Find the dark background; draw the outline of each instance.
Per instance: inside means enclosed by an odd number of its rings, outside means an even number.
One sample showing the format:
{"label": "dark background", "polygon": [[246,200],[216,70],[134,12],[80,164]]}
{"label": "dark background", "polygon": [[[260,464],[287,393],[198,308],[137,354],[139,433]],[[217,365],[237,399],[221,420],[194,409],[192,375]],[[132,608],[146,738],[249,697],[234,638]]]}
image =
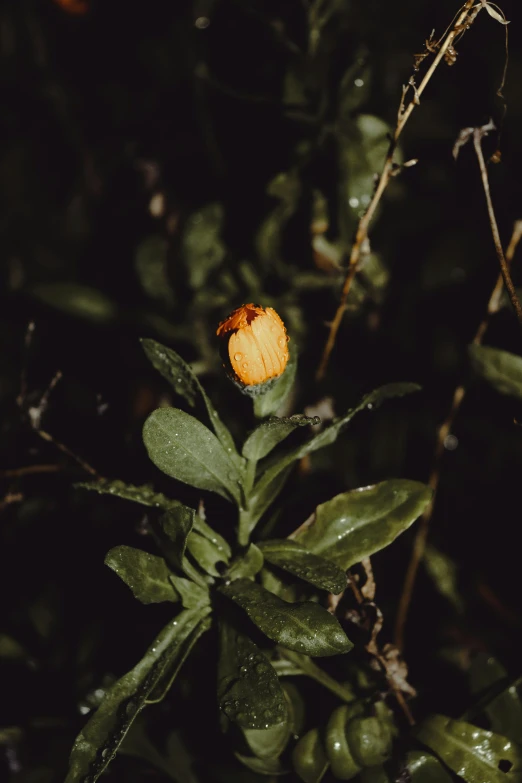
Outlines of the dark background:
{"label": "dark background", "polygon": [[[372,232],[372,245],[389,273],[388,286],[352,305],[343,323],[326,380],[319,387],[313,379],[343,278],[316,270],[309,235],[312,190],[322,190],[331,207],[330,239],[340,234],[338,151],[329,130],[336,121],[340,80],[359,58],[364,58],[364,93],[345,110],[353,122],[362,111],[394,125],[402,86],[411,74],[412,58],[434,27],[440,36],[458,8],[452,0],[423,3],[338,0],[315,62],[306,58],[308,23],[300,0],[221,0],[136,3],[92,1],[86,14],[71,15],[51,0],[4,0],[0,7],[0,485],[0,583],[2,654],[0,681],[0,769],[14,781],[51,783],[63,779],[70,747],[85,718],[80,707],[99,688],[135,664],[169,610],[138,605],[102,562],[107,549],[119,543],[153,549],[143,530],[143,508],[74,489],[73,482],[90,478],[77,462],[33,430],[29,416],[58,370],[62,373],[40,422],[43,429],[103,475],[137,483],[150,482],[194,506],[198,492],[165,480],[148,461],[139,437],[144,419],[171,392],[147,363],[137,339],[146,335],[169,344],[200,368],[203,382],[237,436],[252,426],[250,406],[221,372],[213,336],[217,322],[233,308],[253,298],[278,307],[301,354],[295,412],[330,395],[339,414],[369,389],[390,381],[417,381],[424,391],[359,418],[334,448],[311,462],[316,480],[294,477],[286,494],[281,536],[299,525],[318,504],[337,492],[396,476],[427,481],[438,427],[446,415],[455,385],[468,378],[467,347],[483,315],[498,272],[476,160],[469,144],[455,163],[450,152],[460,129],[503,118],[503,102],[496,94],[504,64],[504,28],[483,12],[459,44],[456,65],[441,64],[401,139],[403,157],[420,159],[391,185]],[[440,490],[432,523],[432,542],[455,562],[465,613],[459,617],[424,571],[420,572],[408,627],[406,656],[419,698],[417,709],[460,714],[467,698],[457,665],[478,649],[494,653],[514,676],[520,674],[521,610],[519,534],[521,470],[520,405],[473,379],[454,428],[459,447],[445,453]],[[495,133],[483,143],[488,156],[501,144],[502,162],[490,167],[491,187],[501,234],[506,245],[515,219],[522,218],[522,14],[519,3],[507,0],[502,7],[511,22],[505,117],[500,140]],[[191,753],[220,748],[212,683],[211,642],[193,658],[168,702],[151,717],[158,738],[181,726]],[[223,256],[201,285],[190,283],[190,258],[184,250],[187,228],[208,204],[221,204]],[[298,165],[301,195],[281,229],[280,253],[272,262],[261,258],[254,239],[262,222],[278,204],[266,191],[271,178]],[[387,619],[384,634],[390,636],[413,535],[412,530],[389,550],[376,556],[377,598]],[[490,325],[486,343],[520,354],[520,330],[507,303]],[[136,264],[136,252],[150,236],[163,237],[165,253],[160,285]],[[163,776],[144,762],[120,758],[110,773],[115,781]],[[234,521],[226,504],[207,498],[208,515],[222,533],[233,530]],[[305,86],[305,98],[288,108],[288,72]],[[148,208],[155,193],[165,200],[162,217],[154,217]],[[206,700],[205,718],[190,719],[188,706]],[[15,473],[21,467],[52,464],[53,472]],[[308,271],[312,288],[298,288],[296,280]],[[521,263],[515,256],[513,277],[522,284]],[[35,325],[29,345],[23,345],[29,322]],[[7,649],[7,636],[20,647]]]}

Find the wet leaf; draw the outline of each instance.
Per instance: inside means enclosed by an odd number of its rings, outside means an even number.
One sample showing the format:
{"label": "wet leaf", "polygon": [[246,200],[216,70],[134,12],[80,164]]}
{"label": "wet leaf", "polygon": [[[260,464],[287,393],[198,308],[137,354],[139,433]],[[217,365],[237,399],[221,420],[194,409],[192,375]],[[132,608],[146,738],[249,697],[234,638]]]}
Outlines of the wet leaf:
{"label": "wet leaf", "polygon": [[522,775],[522,749],[505,737],[479,728],[463,721],[453,720],[443,715],[433,715],[424,720],[415,733],[418,740],[428,747],[454,772],[469,783],[519,783]]}
{"label": "wet leaf", "polygon": [[228,429],[221,420],[211,401],[190,366],[174,351],[151,339],[142,339],[141,344],[150,362],[173,387],[177,394],[183,397],[194,408],[198,398],[203,402],[208,416],[208,420],[214,431],[227,453],[238,468],[242,463],[241,459],[237,453],[233,439]]}
{"label": "wet leaf", "polygon": [[295,533],[295,539],[309,550],[332,561],[345,570],[389,545],[419,517],[431,501],[432,491],[428,486],[419,482],[402,479],[395,479],[340,494],[327,502],[318,506],[309,526],[303,526]]}
{"label": "wet leaf", "polygon": [[326,590],[334,594],[340,594],[346,587],[347,582],[345,572],[333,563],[311,552],[295,541],[287,539],[280,539],[261,542],[259,546],[265,559],[269,562],[308,582],[321,589]]}
{"label": "wet leaf", "polygon": [[263,554],[259,548],[255,544],[251,543],[244,554],[238,556],[232,564],[227,573],[227,578],[231,581],[244,577],[247,578],[252,578],[262,569],[264,561]]}
{"label": "wet leaf", "polygon": [[144,485],[138,486],[127,484],[120,480],[107,480],[105,479],[101,481],[83,482],[76,483],[75,487],[97,492],[100,494],[108,494],[135,502],[147,506],[161,508],[169,508],[182,505],[179,501],[170,499],[161,493],[156,493],[150,485]]}
{"label": "wet leaf", "polygon": [[230,720],[236,723],[243,729],[266,729],[286,723],[287,711],[285,698],[274,669],[260,650],[250,639],[239,632],[228,623],[222,622],[220,626],[220,653],[218,665],[218,699],[220,707]]}
{"label": "wet leaf", "polygon": [[187,549],[198,564],[205,572],[214,577],[220,577],[220,571],[215,567],[219,563],[226,563],[228,559],[220,547],[193,530],[188,537],[187,542]]}
{"label": "wet leaf", "polygon": [[184,578],[171,573],[169,578],[172,584],[179,595],[184,608],[189,609],[198,609],[210,604],[210,600],[209,590],[189,579]]}
{"label": "wet leaf", "polygon": [[48,305],[70,315],[86,319],[99,324],[106,324],[116,319],[118,315],[118,306],[100,291],[80,284],[64,282],[57,283],[40,284],[33,288],[32,293],[38,299]]}
{"label": "wet leaf", "polygon": [[450,774],[435,756],[421,751],[411,751],[406,755],[405,767],[411,779],[411,783],[452,783],[452,778]]}
{"label": "wet leaf", "polygon": [[[205,589],[207,588],[205,578],[190,561],[186,555],[188,541],[192,533],[194,520],[197,516],[192,508],[181,505],[166,512],[159,518],[159,530],[156,531],[156,535],[167,559],[179,575],[185,575]],[[212,583],[213,579],[207,577]]]}
{"label": "wet leaf", "polygon": [[169,579],[170,572],[164,559],[132,547],[121,545],[110,550],[105,557],[105,564],[115,572],[129,587],[136,598],[144,604],[157,603],[167,601],[179,601],[179,596]]}
{"label": "wet leaf", "polygon": [[491,347],[479,345],[470,345],[469,350],[471,364],[475,372],[500,393],[520,399],[522,398],[522,357]]}
{"label": "wet leaf", "polygon": [[[184,508],[183,504],[179,501],[168,498],[164,494],[155,492],[150,485],[137,486],[125,483],[120,480],[104,480],[100,481],[76,483],[75,487],[97,492],[101,494],[108,494],[147,506],[169,510],[175,508]],[[228,560],[231,554],[230,547],[226,540],[212,529],[199,515],[195,514],[193,520],[193,528],[221,549]]]}
{"label": "wet leaf", "polygon": [[200,635],[208,626],[206,619],[209,609],[193,611],[183,611],[174,621],[170,621],[160,633],[139,663],[108,690],[103,701],[77,737],[71,753],[66,783],[95,783],[114,757],[133,721],[146,704],[153,690],[168,671],[172,670],[183,656],[185,646],[194,635]]}
{"label": "wet leaf", "polygon": [[254,460],[258,460],[264,457],[276,446],[287,437],[296,429],[303,426],[320,424],[320,419],[318,416],[310,417],[302,415],[295,415],[282,418],[272,417],[258,425],[254,431],[247,438],[243,446],[242,453],[244,457]]}
{"label": "wet leaf", "polygon": [[[493,731],[510,739],[514,742],[522,742],[522,703],[516,686],[510,683],[505,669],[494,657],[478,652],[472,661],[468,675],[470,692],[479,698],[479,704],[484,701],[483,711],[490,720],[490,726]],[[502,684],[506,685],[498,694],[497,691]],[[487,698],[490,693],[492,698]]]}
{"label": "wet leaf", "polygon": [[210,272],[221,264],[226,255],[226,248],[221,238],[221,233],[224,216],[224,211],[222,205],[218,203],[211,203],[198,210],[189,217],[185,224],[182,239],[182,252],[187,270],[190,287],[196,290],[201,288],[205,283]]}
{"label": "wet leaf", "polygon": [[254,624],[269,638],[287,648],[312,656],[329,656],[348,652],[353,646],[335,617],[317,603],[309,602],[288,603],[254,582],[247,579],[240,579],[219,588],[221,592],[244,609]]}
{"label": "wet leaf", "polygon": [[160,408],[152,413],[145,422],[143,433],[143,439],[150,458],[155,465],[167,475],[198,488],[213,491],[228,499],[232,499],[240,504],[240,475],[223,447],[214,434],[196,419],[183,411],[175,408]]}
{"label": "wet leaf", "polygon": [[400,397],[421,389],[417,384],[409,383],[393,383],[381,387],[366,395],[358,405],[350,410],[308,441],[283,456],[269,462],[253,489],[250,501],[250,529],[251,531],[270,503],[274,500],[284,483],[280,478],[280,474],[288,468],[296,461],[311,453],[335,442],[338,436],[356,414],[366,409],[373,410],[386,400],[395,397]]}
{"label": "wet leaf", "polygon": [[297,367],[297,353],[295,348],[289,348],[289,359],[285,371],[274,383],[268,391],[253,398],[253,403],[254,413],[257,418],[263,418],[275,414],[282,407],[292,391],[296,375]]}

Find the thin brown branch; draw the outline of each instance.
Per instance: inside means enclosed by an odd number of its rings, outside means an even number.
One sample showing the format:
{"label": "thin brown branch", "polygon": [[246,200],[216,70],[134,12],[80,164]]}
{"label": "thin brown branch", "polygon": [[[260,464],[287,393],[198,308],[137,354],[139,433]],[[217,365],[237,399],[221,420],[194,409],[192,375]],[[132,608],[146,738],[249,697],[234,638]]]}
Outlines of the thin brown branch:
{"label": "thin brown branch", "polygon": [[[441,466],[446,438],[450,433],[466,392],[465,386],[459,385],[454,392],[449,412],[446,418],[439,428],[430,476],[428,482],[433,491],[432,501],[423,514],[419,523],[416,536],[414,540],[413,549],[407,571],[399,604],[395,627],[395,643],[399,650],[403,649],[405,627],[419,566],[424,555],[430,522],[432,516],[440,479]],[[499,275],[491,294],[484,318],[480,324],[473,339],[473,344],[480,344],[487,329],[490,317],[498,311],[500,307],[503,284],[503,276]],[[522,221],[515,221],[512,236],[505,257],[506,265],[508,269],[514,256],[518,244],[522,237]]]}
{"label": "thin brown branch", "polygon": [[0,471],[0,478],[19,478],[27,475],[58,472],[62,470],[62,466],[55,464],[40,464],[38,465],[30,465],[19,468]]}
{"label": "thin brown branch", "polygon": [[[467,0],[453,25],[441,44],[434,59],[418,87],[414,83],[410,85],[413,91],[413,96],[409,103],[403,111],[399,111],[397,123],[389,148],[385,162],[374,193],[366,211],[360,219],[351,252],[347,272],[342,290],[339,304],[332,322],[319,366],[316,375],[318,381],[324,377],[346,307],[347,300],[353,280],[356,274],[363,247],[368,235],[369,227],[381,199],[393,175],[394,169],[394,156],[398,140],[415,107],[419,104],[421,96],[443,58],[458,36],[470,27],[483,6],[479,5],[473,6],[474,0]],[[404,104],[405,91],[403,91],[401,102],[401,109]]]}
{"label": "thin brown branch", "polygon": [[473,143],[480,169],[482,182],[486,200],[489,220],[493,239],[503,279],[513,307],[517,316],[520,325],[522,328],[522,307],[519,300],[510,274],[509,267],[503,250],[491,196],[487,169],[482,149],[482,140],[484,133],[481,128],[475,128],[473,135]]}
{"label": "thin brown branch", "polygon": [[96,470],[88,463],[69,449],[66,445],[58,441],[50,434],[40,429],[36,430],[36,431],[39,436],[48,442],[52,443],[58,449],[78,463],[84,470],[99,479],[100,477]]}

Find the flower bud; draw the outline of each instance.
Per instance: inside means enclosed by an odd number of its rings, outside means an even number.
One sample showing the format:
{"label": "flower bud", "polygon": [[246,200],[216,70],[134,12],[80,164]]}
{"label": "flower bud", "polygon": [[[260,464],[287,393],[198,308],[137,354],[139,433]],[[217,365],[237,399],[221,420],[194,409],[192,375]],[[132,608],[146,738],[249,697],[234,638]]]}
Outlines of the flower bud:
{"label": "flower bud", "polygon": [[287,343],[289,339],[283,322],[275,310],[269,307],[265,308],[251,304],[246,304],[236,309],[223,321],[218,325],[217,334],[225,342],[225,366],[236,383],[245,389],[249,387],[251,393],[258,393],[264,385],[280,376],[285,370],[289,357]]}

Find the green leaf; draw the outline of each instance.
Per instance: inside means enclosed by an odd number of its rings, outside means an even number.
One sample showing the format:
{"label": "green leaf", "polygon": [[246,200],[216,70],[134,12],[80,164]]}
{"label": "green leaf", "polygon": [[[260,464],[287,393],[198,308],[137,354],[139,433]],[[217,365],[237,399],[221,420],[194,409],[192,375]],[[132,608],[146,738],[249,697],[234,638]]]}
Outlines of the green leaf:
{"label": "green leaf", "polygon": [[463,721],[453,720],[443,715],[433,715],[424,720],[415,733],[418,740],[429,748],[454,772],[469,783],[519,783],[522,777],[522,748],[502,736],[479,728]]}
{"label": "green leaf", "polygon": [[419,517],[431,501],[432,491],[428,486],[418,482],[404,479],[395,479],[340,494],[329,501],[318,506],[312,518],[296,532],[295,537],[297,541],[311,551],[329,559],[345,570],[389,545]]}
{"label": "green leaf", "polygon": [[310,602],[289,603],[281,599],[254,582],[247,579],[241,579],[220,587],[220,591],[244,609],[256,626],[269,638],[287,648],[312,656],[329,656],[348,652],[353,646],[334,616],[316,603]]}
{"label": "green leaf", "polygon": [[277,445],[299,427],[310,425],[316,425],[320,423],[320,419],[318,416],[310,417],[302,415],[296,415],[283,418],[272,417],[258,425],[258,427],[249,435],[244,444],[242,452],[243,456],[256,461],[264,457]]}
{"label": "green leaf", "polygon": [[287,539],[279,539],[262,542],[259,546],[265,559],[269,562],[308,582],[321,589],[326,590],[334,594],[340,594],[346,587],[347,581],[345,572],[335,564],[309,551],[298,542]]}
{"label": "green leaf", "polygon": [[495,348],[479,345],[469,345],[469,352],[471,364],[475,372],[500,393],[521,399],[522,395],[522,357]]}
{"label": "green leaf", "polygon": [[214,577],[220,577],[220,572],[216,567],[216,563],[226,563],[227,561],[223,552],[218,546],[198,533],[194,531],[188,536],[187,543],[187,549],[198,564],[205,572]]}
{"label": "green leaf", "polygon": [[169,579],[170,572],[164,559],[162,558],[128,546],[121,545],[115,547],[108,552],[105,558],[105,564],[110,568],[129,586],[135,597],[144,604],[157,603],[167,601],[179,601],[179,596]]}
{"label": "green leaf", "polygon": [[214,434],[196,419],[180,409],[170,408],[160,408],[153,412],[146,420],[143,431],[143,439],[150,458],[155,465],[167,475],[198,488],[213,491],[228,499],[233,499],[240,504],[240,476],[235,466]]}
{"label": "green leaf", "polygon": [[[112,480],[104,479],[96,482],[83,482],[77,483],[73,486],[103,494],[108,494],[147,506],[159,508],[166,510],[184,507],[180,501],[170,499],[161,493],[155,492],[150,485],[138,486],[127,484],[120,480]],[[226,540],[214,531],[197,513],[193,519],[193,528],[204,536],[222,550],[224,559],[228,560],[231,555],[231,549]]]}
{"label": "green leaf", "polygon": [[228,429],[221,420],[210,399],[190,366],[174,351],[151,339],[142,339],[141,344],[149,360],[153,365],[173,387],[176,392],[185,399],[194,408],[199,397],[205,406],[209,421],[216,435],[227,453],[238,468],[242,465],[242,461],[237,451],[232,437]]}
{"label": "green leaf", "polygon": [[288,770],[283,766],[278,758],[262,758],[245,756],[236,752],[235,755],[237,759],[249,769],[259,774],[277,776],[288,774]]}
{"label": "green leaf", "polygon": [[227,579],[231,581],[244,577],[247,578],[252,578],[262,569],[264,561],[263,555],[261,551],[255,544],[251,543],[243,554],[240,555],[234,560],[227,573]]}
{"label": "green leaf", "polygon": [[285,371],[274,383],[268,391],[253,398],[253,403],[254,413],[257,418],[263,418],[275,414],[284,404],[291,392],[294,384],[297,368],[297,353],[294,347],[289,350],[289,359]]}
{"label": "green leaf", "polygon": [[366,409],[373,410],[388,398],[400,397],[421,389],[417,384],[409,383],[393,383],[381,387],[366,395],[358,405],[347,412],[344,416],[337,419],[322,431],[305,443],[267,465],[259,480],[253,490],[250,502],[250,532],[264,511],[276,496],[285,482],[278,480],[281,473],[291,466],[294,462],[313,452],[334,442],[340,433],[356,414]]}
{"label": "green leaf", "polygon": [[156,533],[158,540],[167,558],[174,569],[185,575],[205,589],[207,585],[205,579],[191,563],[186,555],[188,541],[192,532],[193,524],[196,515],[193,509],[182,505],[165,512],[159,519],[160,534]]}
{"label": "green leaf", "polygon": [[69,315],[86,319],[98,324],[106,324],[116,319],[118,315],[118,306],[100,291],[77,283],[61,282],[63,283],[53,283],[39,284],[32,289],[33,295],[42,302]]}
{"label": "green leaf", "polygon": [[282,470],[274,471],[274,475],[268,481],[264,481],[262,476],[255,488],[253,495],[249,501],[249,507],[242,515],[240,522],[241,531],[247,541],[249,535],[255,527],[258,521],[275,500],[286,483],[292,469],[292,463],[283,466]]}
{"label": "green leaf", "polygon": [[[248,745],[256,757],[266,759],[274,759],[278,758],[285,748],[290,737],[290,726],[288,721],[276,725],[268,728],[256,729],[244,729],[243,734]],[[288,707],[288,698],[287,700],[287,709]]]}
{"label": "green leaf", "polygon": [[226,254],[226,248],[220,237],[224,216],[224,211],[222,205],[218,203],[211,203],[198,210],[189,217],[185,224],[182,237],[182,251],[191,288],[198,290],[204,285],[210,272],[222,263]]}
{"label": "green leaf", "polygon": [[218,665],[218,699],[221,709],[229,719],[244,729],[268,729],[286,722],[287,716],[286,701],[277,676],[272,666],[260,650],[252,641],[226,622],[221,622],[220,627],[220,653]]}
{"label": "green leaf", "polygon": [[[479,697],[481,702],[485,702],[483,711],[489,719],[492,731],[507,737],[514,742],[522,742],[522,703],[516,686],[510,683],[506,670],[494,657],[479,652],[473,659],[468,674],[469,684],[471,693]],[[504,684],[505,687],[497,694],[498,688]],[[487,698],[490,693],[492,698]]]}
{"label": "green leaf", "polygon": [[319,729],[314,728],[301,737],[294,748],[292,755],[292,761],[295,771],[304,783],[320,783],[329,768],[329,762],[320,736]]}
{"label": "green leaf", "polygon": [[194,611],[183,611],[174,621],[170,621],[160,633],[139,663],[108,690],[103,701],[77,737],[71,752],[69,767],[66,783],[95,783],[113,758],[132,723],[146,703],[153,690],[168,671],[175,667],[192,635],[199,634],[209,626],[205,619],[209,609]]}
{"label": "green leaf", "polygon": [[450,774],[435,756],[421,751],[411,751],[406,755],[405,768],[409,774],[412,783],[452,783],[453,779]]}
{"label": "green leaf", "polygon": [[75,487],[97,492],[100,494],[108,494],[151,507],[165,508],[165,509],[182,505],[179,501],[170,499],[161,493],[155,492],[151,485],[144,485],[138,486],[127,484],[120,480],[103,479],[99,481],[75,483]]}
{"label": "green leaf", "polygon": [[277,648],[280,659],[273,661],[273,665],[277,672],[279,677],[301,675],[305,675],[314,680],[332,692],[342,701],[349,703],[355,701],[357,697],[351,685],[347,684],[343,684],[339,682],[318,666],[307,656],[287,649]]}
{"label": "green leaf", "polygon": [[208,589],[193,581],[170,573],[170,580],[175,589],[180,596],[183,607],[187,609],[199,609],[210,604],[210,595]]}
{"label": "green leaf", "polygon": [[167,261],[168,247],[168,242],[166,238],[160,235],[153,235],[146,238],[138,245],[135,256],[135,269],[143,289],[148,296],[167,305],[172,305],[175,299],[168,275]]}

